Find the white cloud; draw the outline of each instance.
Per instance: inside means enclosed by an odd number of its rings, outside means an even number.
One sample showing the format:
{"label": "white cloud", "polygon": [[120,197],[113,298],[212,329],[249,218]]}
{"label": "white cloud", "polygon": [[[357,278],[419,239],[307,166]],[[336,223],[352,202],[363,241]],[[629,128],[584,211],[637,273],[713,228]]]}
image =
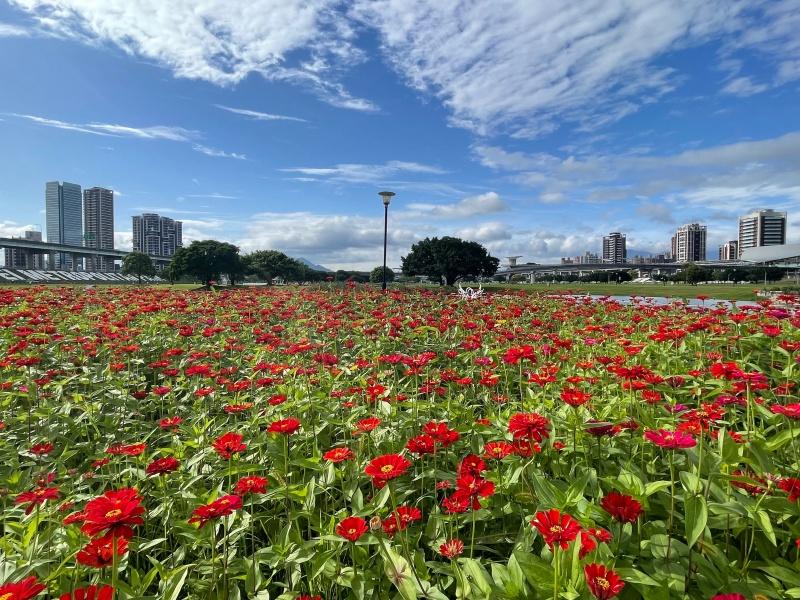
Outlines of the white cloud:
{"label": "white cloud", "polygon": [[196,151],[211,157],[215,157],[230,158],[240,160],[247,160],[246,155],[231,152],[227,152],[200,144],[194,144],[192,148]]}
{"label": "white cloud", "polygon": [[122,250],[132,251],[133,247],[133,238],[132,231],[114,231],[114,245],[115,249]]}
{"label": "white cloud", "polygon": [[279,169],[283,172],[296,173],[316,179],[344,182],[379,182],[402,173],[407,173],[427,175],[434,175],[445,174],[446,171],[437,167],[414,162],[400,161],[390,161],[384,164],[373,164],[351,163],[338,164],[331,167],[298,167]]}
{"label": "white cloud", "polygon": [[12,116],[23,118],[44,126],[103,136],[124,137],[153,140],[165,140],[187,142],[200,136],[199,132],[179,127],[165,126],[135,127],[116,124],[92,123],[83,124],[79,123],[72,123],[33,115],[12,113]]}
{"label": "white cloud", "polygon": [[636,209],[636,214],[640,216],[656,222],[668,225],[672,225],[676,222],[673,214],[673,210],[666,204],[662,202],[651,202],[645,201],[638,205]]}
{"label": "white cloud", "polygon": [[248,117],[255,120],[268,121],[283,121],[306,122],[308,121],[306,119],[290,116],[261,112],[253,110],[230,107],[222,105],[214,105],[221,109],[236,114]]}
{"label": "white cloud", "polygon": [[512,239],[511,227],[504,223],[500,222],[487,222],[474,227],[470,227],[461,229],[456,232],[456,237],[478,242],[484,244]]}
{"label": "white cloud", "polygon": [[7,220],[0,220],[0,237],[23,237],[25,231],[38,230],[38,227],[33,225],[21,225],[13,221]]}
{"label": "white cloud", "polygon": [[425,218],[463,219],[479,215],[485,215],[505,211],[508,207],[496,192],[489,192],[480,195],[468,197],[454,203],[444,204],[412,203],[407,206],[408,210]]}
{"label": "white cloud", "polygon": [[0,22],[0,38],[5,37],[26,37],[30,35],[30,32],[25,28],[15,25],[7,23]]}
{"label": "white cloud", "polygon": [[356,35],[347,19],[337,10],[338,0],[154,0],[11,0],[12,4],[29,12],[46,32],[93,44],[112,43],[131,55],[140,56],[172,70],[176,77],[206,80],[218,85],[237,84],[254,72],[270,79],[282,79],[308,85],[325,101],[335,105],[358,110],[375,110],[373,105],[348,93],[341,84],[332,80],[340,69],[364,60],[363,52],[350,43]]}
{"label": "white cloud", "polygon": [[734,78],[725,85],[722,90],[725,93],[742,97],[754,95],[763,92],[769,88],[766,84],[754,82],[750,77],[743,76]]}

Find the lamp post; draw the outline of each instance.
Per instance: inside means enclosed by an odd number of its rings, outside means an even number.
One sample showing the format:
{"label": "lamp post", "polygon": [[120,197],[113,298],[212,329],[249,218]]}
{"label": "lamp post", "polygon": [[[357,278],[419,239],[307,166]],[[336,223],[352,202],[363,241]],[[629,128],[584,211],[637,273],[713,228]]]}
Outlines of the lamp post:
{"label": "lamp post", "polygon": [[396,193],[389,191],[383,191],[378,193],[381,196],[385,211],[384,230],[384,241],[382,281],[382,290],[387,290],[387,276],[386,269],[388,230],[388,209],[391,199]]}

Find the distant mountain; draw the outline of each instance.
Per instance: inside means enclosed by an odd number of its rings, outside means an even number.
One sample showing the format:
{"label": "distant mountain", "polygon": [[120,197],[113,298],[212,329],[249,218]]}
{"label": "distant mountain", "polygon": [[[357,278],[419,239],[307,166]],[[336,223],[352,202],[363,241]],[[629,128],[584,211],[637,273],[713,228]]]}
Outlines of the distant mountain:
{"label": "distant mountain", "polygon": [[295,259],[304,264],[308,267],[314,270],[324,272],[333,272],[333,271],[323,266],[313,263],[307,259],[301,257]]}

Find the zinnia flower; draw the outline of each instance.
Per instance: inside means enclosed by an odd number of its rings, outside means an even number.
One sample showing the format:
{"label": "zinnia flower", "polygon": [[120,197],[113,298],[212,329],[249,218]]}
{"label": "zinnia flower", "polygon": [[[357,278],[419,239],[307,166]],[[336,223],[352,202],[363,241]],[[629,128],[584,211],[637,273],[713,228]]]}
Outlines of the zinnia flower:
{"label": "zinnia flower", "polygon": [[354,453],[349,448],[343,447],[339,448],[335,448],[330,450],[323,455],[323,459],[333,463],[340,463],[344,461],[354,459]]}
{"label": "zinnia flower", "polygon": [[270,433],[276,433],[290,435],[299,429],[301,422],[295,418],[289,418],[282,420],[278,420],[270,424],[267,431]]}
{"label": "zinnia flower", "polygon": [[621,579],[618,574],[602,565],[594,563],[590,563],[584,567],[585,578],[590,591],[599,600],[608,600],[618,595],[626,584]]}
{"label": "zinnia flower", "polygon": [[37,576],[31,576],[18,582],[1,584],[0,587],[0,600],[27,600],[38,595],[46,586],[38,582]]}
{"label": "zinnia flower", "polygon": [[588,402],[591,398],[590,394],[575,388],[565,388],[560,395],[561,400],[567,404],[576,408]]}
{"label": "zinnia flower", "polygon": [[506,441],[493,441],[485,444],[483,456],[487,459],[494,459],[501,460],[510,454],[514,451],[514,446]]}
{"label": "zinnia flower", "polygon": [[212,444],[217,453],[224,459],[227,460],[231,459],[234,454],[237,454],[245,451],[247,447],[242,441],[244,437],[240,434],[232,432],[228,432],[216,439]]}
{"label": "zinnia flower", "polygon": [[600,503],[601,507],[616,520],[623,523],[632,523],[637,520],[642,511],[641,504],[632,497],[615,491],[613,491],[603,497]]}
{"label": "zinnia flower", "polygon": [[237,495],[225,495],[210,503],[198,507],[193,511],[192,516],[188,521],[190,524],[195,523],[199,523],[199,528],[203,528],[210,520],[230,515],[236,510],[242,507],[242,498]]}
{"label": "zinnia flower", "polygon": [[368,528],[367,522],[363,518],[352,516],[346,518],[336,526],[336,533],[339,535],[352,542],[356,541],[367,532]]}
{"label": "zinnia flower", "polygon": [[180,465],[180,461],[173,457],[165,457],[154,460],[146,466],[146,475],[159,475],[168,473],[177,470]]}
{"label": "zinnia flower", "polygon": [[559,545],[562,550],[566,550],[571,542],[575,540],[578,534],[581,530],[580,524],[568,514],[562,513],[556,509],[552,509],[548,511],[541,511],[537,513],[531,523],[541,534],[550,548],[553,549],[555,545]]}
{"label": "zinnia flower", "polygon": [[515,439],[527,439],[541,442],[543,438],[549,438],[550,421],[545,417],[535,412],[533,413],[517,413],[511,416],[508,425],[508,431],[512,434]]}
{"label": "zinnia flower", "polygon": [[693,447],[697,444],[695,438],[688,434],[664,429],[646,431],[644,437],[649,441],[663,448],[672,450],[677,449],[684,449]]}
{"label": "zinnia flower", "polygon": [[411,461],[399,454],[388,454],[379,456],[372,460],[365,468],[365,473],[373,479],[373,483],[378,483],[382,484],[388,481],[403,475],[411,465]]}
{"label": "zinnia flower", "polygon": [[127,538],[133,536],[131,526],[143,524],[143,520],[141,516],[145,511],[137,490],[133,488],[125,488],[110,491],[89,501],[84,510],[85,519],[82,531],[87,535],[92,537],[104,531],[113,536],[119,536]]}
{"label": "zinnia flower", "polygon": [[15,499],[15,504],[28,504],[25,511],[25,514],[29,514],[33,511],[35,507],[43,503],[48,500],[54,500],[59,498],[59,489],[56,487],[39,487],[31,491],[23,492],[17,495]]}
{"label": "zinnia flower", "polygon": [[243,496],[251,493],[262,494],[266,493],[268,482],[266,478],[258,476],[247,476],[239,479],[234,489],[236,495]]}
{"label": "zinnia flower", "polygon": [[789,494],[788,500],[793,503],[800,498],[800,479],[790,477],[782,479],[778,482],[778,487],[785,492]]}
{"label": "zinnia flower", "polygon": [[77,553],[76,557],[78,562],[83,565],[95,568],[105,568],[113,565],[114,559],[114,548],[116,548],[116,556],[122,556],[128,551],[128,540],[123,537],[117,537],[107,534],[105,536],[91,540],[84,548]]}
{"label": "zinnia flower", "polygon": [[114,588],[109,585],[105,585],[100,588],[94,584],[87,587],[75,589],[72,594],[68,593],[62,594],[59,598],[59,600],[112,600],[114,592]]}
{"label": "zinnia flower", "polygon": [[439,553],[446,558],[452,560],[456,558],[462,554],[464,549],[464,543],[458,539],[450,539],[443,543],[439,547]]}

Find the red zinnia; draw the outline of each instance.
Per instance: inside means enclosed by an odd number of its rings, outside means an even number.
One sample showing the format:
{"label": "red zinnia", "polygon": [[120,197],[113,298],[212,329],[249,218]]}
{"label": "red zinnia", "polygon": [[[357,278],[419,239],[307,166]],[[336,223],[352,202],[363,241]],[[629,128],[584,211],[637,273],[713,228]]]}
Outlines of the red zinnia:
{"label": "red zinnia", "polygon": [[165,429],[176,429],[183,421],[182,417],[176,416],[162,418],[159,422],[160,428]]}
{"label": "red zinnia", "polygon": [[0,585],[0,600],[27,600],[38,595],[46,586],[38,582],[37,576],[31,576],[16,583],[7,583]]}
{"label": "red zinnia", "polygon": [[258,476],[247,476],[239,479],[234,489],[235,493],[240,496],[244,496],[251,493],[262,494],[266,493],[268,482],[266,478]]}
{"label": "red zinnia", "polygon": [[800,479],[794,478],[783,478],[778,483],[778,487],[783,491],[789,494],[788,498],[790,502],[794,502],[800,498]]}
{"label": "red zinnia", "polygon": [[349,448],[343,447],[338,447],[330,450],[323,455],[323,458],[328,461],[334,463],[340,463],[344,461],[354,459],[354,453]]}
{"label": "red zinnia", "polygon": [[354,542],[367,532],[368,528],[367,522],[363,518],[352,516],[346,518],[337,525],[336,530],[337,534],[352,542]]}
{"label": "red zinnia", "polygon": [[109,447],[106,452],[113,455],[139,456],[146,450],[146,443],[138,443],[136,444],[116,444]]}
{"label": "red zinnia", "polygon": [[725,593],[723,594],[717,594],[712,597],[711,600],[748,600],[744,595],[736,593]]}
{"label": "red zinnia", "polygon": [[483,456],[487,459],[495,459],[500,460],[511,454],[514,450],[514,446],[506,441],[492,441],[485,444]]}
{"label": "red zinnia", "polygon": [[295,418],[289,418],[282,420],[277,420],[270,425],[267,431],[270,433],[276,433],[290,435],[299,429],[301,422]]}
{"label": "red zinnia", "polygon": [[34,490],[20,493],[15,500],[15,504],[28,504],[25,511],[25,514],[30,514],[36,506],[42,504],[48,500],[54,500],[59,498],[59,489],[56,487],[39,487]]}
{"label": "red zinnia", "polygon": [[146,468],[146,475],[159,475],[168,473],[177,470],[180,465],[180,461],[173,457],[164,457],[152,461]]}
{"label": "red zinnia", "polygon": [[644,437],[649,441],[663,448],[672,450],[677,449],[684,449],[693,447],[697,444],[695,438],[685,433],[662,429],[645,432]]}
{"label": "red zinnia", "polygon": [[236,510],[242,507],[242,498],[237,495],[226,495],[208,504],[197,507],[193,512],[191,517],[188,522],[191,523],[199,523],[199,528],[203,528],[207,522],[213,519],[230,515]]}
{"label": "red zinnia", "polygon": [[421,510],[415,507],[403,506],[399,506],[396,511],[392,513],[390,517],[383,521],[382,526],[385,533],[390,536],[394,534],[397,530],[403,531],[411,524],[421,520],[422,516]]}
{"label": "red zinnia", "polygon": [[464,549],[464,543],[458,539],[450,539],[439,546],[439,553],[446,558],[452,560],[461,555]]}
{"label": "red zinnia", "polygon": [[356,428],[357,432],[362,432],[367,433],[373,431],[381,423],[381,419],[374,417],[370,417],[359,420],[356,424]]}
{"label": "red zinnia", "polygon": [[412,465],[411,461],[399,454],[389,454],[379,456],[372,460],[365,468],[365,473],[373,479],[373,483],[378,483],[382,484],[392,479],[402,476],[408,469]]}
{"label": "red zinnia", "polygon": [[128,540],[123,537],[114,537],[110,534],[105,536],[91,540],[84,548],[77,553],[76,557],[78,562],[83,565],[95,568],[105,568],[113,565],[114,559],[114,549],[116,546],[116,556],[122,556],[128,551]]}
{"label": "red zinnia", "polygon": [[246,444],[242,443],[243,437],[240,433],[228,432],[218,438],[213,442],[213,446],[217,453],[224,459],[229,460],[234,455],[245,451],[247,447]]}
{"label": "red zinnia", "polygon": [[590,591],[599,600],[608,600],[614,597],[620,593],[625,584],[618,574],[602,565],[594,563],[585,566],[584,571],[586,581]]}
{"label": "red zinnia", "polygon": [[603,497],[600,503],[601,507],[616,520],[623,523],[634,523],[638,518],[642,511],[641,504],[632,497],[615,491],[613,491]]}
{"label": "red zinnia", "polygon": [[105,585],[99,589],[97,585],[91,585],[85,588],[77,588],[72,594],[68,593],[62,594],[59,598],[59,600],[112,600],[114,591],[114,588],[109,585]]}
{"label": "red zinnia", "polygon": [[143,523],[142,515],[146,510],[141,504],[141,498],[135,488],[124,488],[110,491],[89,501],[84,510],[85,520],[82,530],[87,536],[95,536],[104,531],[113,536],[132,537],[131,525],[138,525]]}
{"label": "red zinnia", "polygon": [[552,509],[548,511],[541,511],[537,513],[531,523],[541,534],[550,548],[553,549],[555,545],[559,545],[565,551],[568,547],[570,542],[574,541],[581,530],[580,524],[568,514],[562,513],[556,509]]}
{"label": "red zinnia", "polygon": [[537,413],[516,413],[509,418],[508,431],[513,434],[515,439],[531,439],[541,443],[543,438],[549,438],[549,433],[550,423],[547,418]]}
{"label": "red zinnia", "polygon": [[434,438],[427,434],[423,434],[410,439],[406,444],[406,448],[411,452],[418,455],[431,454],[435,452],[435,442]]}
{"label": "red zinnia", "polygon": [[591,397],[590,394],[575,388],[565,388],[560,395],[561,400],[567,404],[574,407],[578,407],[588,402]]}

